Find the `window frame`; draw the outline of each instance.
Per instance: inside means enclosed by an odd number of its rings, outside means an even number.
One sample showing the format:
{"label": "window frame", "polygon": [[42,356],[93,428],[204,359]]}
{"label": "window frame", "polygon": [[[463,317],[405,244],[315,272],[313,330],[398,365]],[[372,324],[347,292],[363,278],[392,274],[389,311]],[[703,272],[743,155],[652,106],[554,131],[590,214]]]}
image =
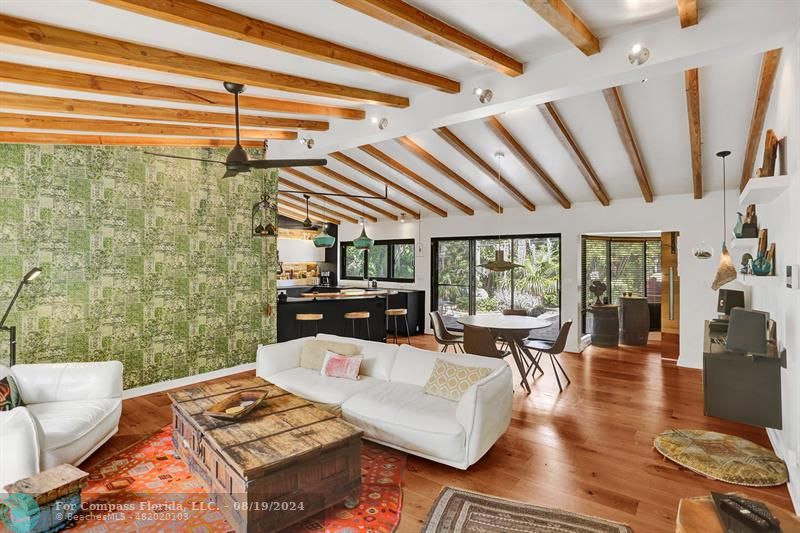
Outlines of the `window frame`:
{"label": "window frame", "polygon": [[387,266],[386,271],[388,275],[384,277],[369,277],[369,250],[364,250],[363,272],[361,277],[355,276],[348,276],[346,269],[346,252],[348,247],[353,247],[353,241],[340,241],[340,279],[345,280],[372,280],[399,283],[415,283],[416,279],[416,253],[414,254],[413,269],[413,274],[411,278],[401,278],[395,276],[395,245],[409,245],[415,249],[415,239],[391,239],[389,240],[376,240],[373,245],[387,245]]}

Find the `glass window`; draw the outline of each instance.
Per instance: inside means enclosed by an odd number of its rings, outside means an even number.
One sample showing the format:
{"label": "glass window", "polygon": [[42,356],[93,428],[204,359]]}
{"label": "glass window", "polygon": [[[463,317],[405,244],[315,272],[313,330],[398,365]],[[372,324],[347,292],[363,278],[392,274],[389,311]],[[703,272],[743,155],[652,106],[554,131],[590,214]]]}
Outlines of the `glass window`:
{"label": "glass window", "polygon": [[389,277],[389,264],[388,259],[389,249],[388,245],[375,244],[367,253],[368,259],[368,277],[371,278],[383,279]]}
{"label": "glass window", "polygon": [[413,243],[407,243],[405,244],[397,244],[393,245],[393,277],[397,279],[402,279],[415,280],[415,252]]}
{"label": "glass window", "polygon": [[344,270],[346,278],[351,278],[362,279],[364,276],[364,251],[356,249],[353,245],[346,245],[343,247],[344,251]]}

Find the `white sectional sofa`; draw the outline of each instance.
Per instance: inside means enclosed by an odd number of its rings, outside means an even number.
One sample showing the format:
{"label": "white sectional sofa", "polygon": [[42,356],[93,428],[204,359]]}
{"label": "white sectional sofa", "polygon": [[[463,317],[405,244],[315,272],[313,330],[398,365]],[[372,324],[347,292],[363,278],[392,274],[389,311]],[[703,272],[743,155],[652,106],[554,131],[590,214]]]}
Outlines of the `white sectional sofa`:
{"label": "white sectional sofa", "polygon": [[[300,367],[300,353],[307,338],[269,345],[259,345],[257,357],[257,375],[296,395],[341,410],[343,418],[363,430],[367,439],[438,462],[465,470],[480,459],[506,430],[510,422],[512,406],[512,373],[505,360],[469,355],[449,355],[402,345],[387,344],[324,334],[318,334],[317,339],[361,345],[363,360],[360,379],[356,381],[322,376],[319,371]],[[427,394],[423,390],[437,358],[465,366],[491,368],[492,373],[468,389],[458,402]]]}
{"label": "white sectional sofa", "polygon": [[91,363],[37,364],[14,365],[11,369],[0,364],[0,380],[10,373],[17,383],[24,406],[0,413],[0,493],[5,485],[65,463],[78,465],[117,432],[121,414],[123,364],[117,361]]}

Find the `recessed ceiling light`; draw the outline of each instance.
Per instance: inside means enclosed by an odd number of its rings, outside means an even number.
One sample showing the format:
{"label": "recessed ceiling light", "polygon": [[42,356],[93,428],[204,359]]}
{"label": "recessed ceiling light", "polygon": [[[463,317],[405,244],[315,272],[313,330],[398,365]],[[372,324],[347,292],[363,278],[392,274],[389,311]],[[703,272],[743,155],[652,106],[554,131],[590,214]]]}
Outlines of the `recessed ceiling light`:
{"label": "recessed ceiling light", "polygon": [[484,104],[490,103],[493,97],[493,93],[490,89],[482,88],[476,88],[472,91],[474,95],[478,96],[479,101]]}
{"label": "recessed ceiling light", "polygon": [[645,63],[649,59],[650,53],[649,49],[644,46],[640,43],[635,43],[631,48],[628,54],[628,59],[630,63],[637,66]]}

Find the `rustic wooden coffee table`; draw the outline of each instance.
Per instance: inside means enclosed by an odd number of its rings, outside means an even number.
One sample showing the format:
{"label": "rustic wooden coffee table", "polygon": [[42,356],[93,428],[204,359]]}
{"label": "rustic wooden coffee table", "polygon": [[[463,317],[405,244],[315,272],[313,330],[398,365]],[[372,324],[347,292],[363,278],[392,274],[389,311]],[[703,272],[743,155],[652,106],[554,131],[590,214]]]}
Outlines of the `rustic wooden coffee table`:
{"label": "rustic wooden coffee table", "polygon": [[[362,432],[333,414],[258,377],[248,377],[201,385],[169,394],[173,408],[174,440],[175,448],[192,472],[199,476],[207,486],[212,500],[237,532],[262,531],[277,531],[342,501],[351,508],[358,504],[361,484],[360,448]],[[267,398],[241,420],[222,420],[202,414],[208,407],[229,395],[242,390],[262,390],[268,392]]]}

